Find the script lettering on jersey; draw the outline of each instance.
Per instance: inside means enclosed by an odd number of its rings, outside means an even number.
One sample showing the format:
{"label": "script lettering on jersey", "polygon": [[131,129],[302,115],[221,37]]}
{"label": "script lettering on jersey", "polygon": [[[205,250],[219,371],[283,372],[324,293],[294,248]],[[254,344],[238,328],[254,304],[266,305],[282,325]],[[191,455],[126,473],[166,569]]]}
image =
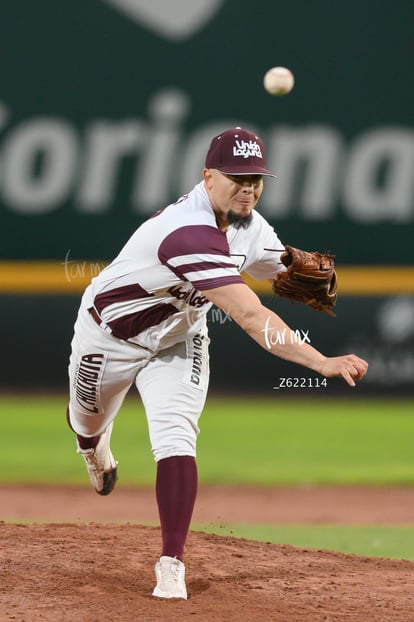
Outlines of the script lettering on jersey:
{"label": "script lettering on jersey", "polygon": [[190,379],[191,383],[192,383],[198,386],[200,384],[200,380],[202,372],[203,358],[203,342],[204,336],[200,335],[196,335],[192,340],[193,351],[192,358],[192,366]]}
{"label": "script lettering on jersey", "polygon": [[78,367],[75,377],[75,388],[76,398],[83,408],[94,414],[98,413],[97,399],[99,384],[103,369],[103,365],[105,358],[105,354],[96,353],[82,356],[81,361]]}
{"label": "script lettering on jersey", "polygon": [[188,305],[199,308],[203,306],[210,301],[197,290],[193,288],[193,289],[189,291],[181,288],[179,286],[173,287],[168,288],[167,292],[176,298],[176,299],[185,301]]}
{"label": "script lettering on jersey", "polygon": [[259,144],[255,141],[251,140],[247,142],[243,140],[242,141],[236,140],[233,149],[233,156],[241,156],[245,158],[251,157],[251,156],[255,157],[262,158],[262,153]]}

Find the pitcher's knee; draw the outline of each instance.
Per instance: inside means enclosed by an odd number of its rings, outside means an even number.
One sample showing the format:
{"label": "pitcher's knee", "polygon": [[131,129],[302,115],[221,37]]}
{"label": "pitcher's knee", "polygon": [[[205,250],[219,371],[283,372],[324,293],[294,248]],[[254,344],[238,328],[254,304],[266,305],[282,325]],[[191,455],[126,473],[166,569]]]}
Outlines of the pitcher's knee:
{"label": "pitcher's knee", "polygon": [[67,421],[69,426],[75,433],[85,437],[92,437],[103,433],[108,425],[109,421],[101,415],[87,415],[73,407],[70,403],[66,412]]}
{"label": "pitcher's knee", "polygon": [[196,456],[196,448],[197,434],[193,429],[188,431],[179,433],[174,435],[170,433],[160,434],[152,434],[152,451],[156,462],[174,456]]}
{"label": "pitcher's knee", "polygon": [[157,449],[153,448],[153,453],[155,462],[158,462],[167,458],[178,456],[185,456],[196,457],[196,453],[195,449],[189,449],[191,448],[186,449],[173,447],[165,447]]}

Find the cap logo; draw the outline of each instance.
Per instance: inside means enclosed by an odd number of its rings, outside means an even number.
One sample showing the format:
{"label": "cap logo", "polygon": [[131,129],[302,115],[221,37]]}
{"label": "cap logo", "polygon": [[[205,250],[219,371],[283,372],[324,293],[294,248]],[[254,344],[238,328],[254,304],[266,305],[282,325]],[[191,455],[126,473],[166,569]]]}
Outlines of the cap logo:
{"label": "cap logo", "polygon": [[243,157],[243,158],[254,157],[262,158],[262,153],[259,144],[255,141],[251,140],[247,142],[243,140],[236,140],[233,149],[233,155]]}

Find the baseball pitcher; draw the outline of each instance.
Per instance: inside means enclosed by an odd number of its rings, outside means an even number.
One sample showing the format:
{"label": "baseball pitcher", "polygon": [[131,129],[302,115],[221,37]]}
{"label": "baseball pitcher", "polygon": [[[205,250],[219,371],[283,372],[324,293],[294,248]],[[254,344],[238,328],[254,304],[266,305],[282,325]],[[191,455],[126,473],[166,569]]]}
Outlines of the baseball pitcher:
{"label": "baseball pitcher", "polygon": [[131,385],[135,384],[145,408],[152,450],[157,465],[156,496],[159,511],[162,541],[161,555],[155,566],[156,583],[153,597],[187,599],[185,579],[184,549],[197,492],[196,445],[200,415],[204,407],[209,381],[209,340],[206,318],[210,306],[215,305],[235,321],[260,346],[274,355],[312,370],[325,377],[342,377],[351,387],[364,376],[368,367],[365,361],[353,354],[329,358],[308,343],[269,343],[263,329],[270,326],[275,331],[290,330],[284,320],[264,305],[239,275],[242,270],[255,279],[269,279],[276,293],[331,313],[336,300],[336,277],[332,256],[305,252],[282,244],[274,230],[255,209],[263,190],[263,177],[274,176],[266,167],[264,146],[260,137],[244,129],[234,128],[223,132],[212,139],[207,155],[202,179],[189,193],[152,216],[135,231],[112,263],[93,279],[83,295],[75,325],[69,366],[70,394],[67,416],[69,424],[76,435],[77,451],[84,459],[92,485],[99,494],[108,495],[117,481],[117,461],[110,450],[110,438],[114,420]]}

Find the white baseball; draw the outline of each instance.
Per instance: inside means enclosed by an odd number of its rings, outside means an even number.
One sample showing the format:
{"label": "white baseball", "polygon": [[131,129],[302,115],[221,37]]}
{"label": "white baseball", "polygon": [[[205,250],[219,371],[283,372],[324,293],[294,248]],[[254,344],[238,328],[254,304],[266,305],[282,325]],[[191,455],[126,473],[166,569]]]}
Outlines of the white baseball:
{"label": "white baseball", "polygon": [[273,67],[266,72],[263,81],[264,86],[267,92],[272,95],[279,96],[288,94],[292,89],[294,85],[294,77],[292,73],[288,68],[282,67]]}

